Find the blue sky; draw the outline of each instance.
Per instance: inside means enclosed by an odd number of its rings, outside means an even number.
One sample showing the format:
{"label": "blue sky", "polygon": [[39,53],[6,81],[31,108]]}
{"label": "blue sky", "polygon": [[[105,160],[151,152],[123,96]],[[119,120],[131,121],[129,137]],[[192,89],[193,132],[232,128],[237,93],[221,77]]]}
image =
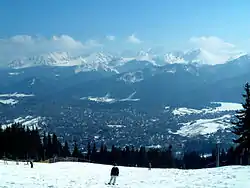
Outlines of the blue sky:
{"label": "blue sky", "polygon": [[42,37],[50,40],[54,35],[59,37],[62,35],[68,36],[84,45],[99,46],[116,49],[120,47],[133,48],[145,48],[157,46],[163,46],[166,50],[179,49],[183,49],[197,45],[197,39],[195,45],[189,42],[194,37],[198,38],[206,36],[205,40],[210,37],[215,37],[222,42],[233,44],[239,48],[244,50],[249,49],[250,39],[250,0],[138,0],[76,0],[72,1],[66,0],[27,0],[23,1],[17,0],[4,0],[0,2],[0,21],[1,25],[0,34],[0,38],[5,40],[18,35],[23,36]]}

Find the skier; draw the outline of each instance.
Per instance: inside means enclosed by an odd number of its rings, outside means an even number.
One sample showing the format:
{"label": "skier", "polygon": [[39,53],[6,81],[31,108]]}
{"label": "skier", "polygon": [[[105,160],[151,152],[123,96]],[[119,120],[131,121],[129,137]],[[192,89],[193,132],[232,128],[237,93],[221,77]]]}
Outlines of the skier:
{"label": "skier", "polygon": [[30,161],[31,168],[33,168],[33,163],[34,162]]}
{"label": "skier", "polygon": [[108,184],[110,185],[113,179],[113,185],[115,185],[117,176],[119,176],[119,170],[117,166],[116,165],[115,163],[113,167],[111,170],[111,176],[110,180]]}
{"label": "skier", "polygon": [[7,160],[8,159],[4,158],[4,164],[7,165],[8,165]]}
{"label": "skier", "polygon": [[150,162],[149,165],[149,170],[151,170],[152,166]]}
{"label": "skier", "polygon": [[5,157],[5,152],[3,157],[4,161],[4,164],[8,165],[7,161],[7,157]]}

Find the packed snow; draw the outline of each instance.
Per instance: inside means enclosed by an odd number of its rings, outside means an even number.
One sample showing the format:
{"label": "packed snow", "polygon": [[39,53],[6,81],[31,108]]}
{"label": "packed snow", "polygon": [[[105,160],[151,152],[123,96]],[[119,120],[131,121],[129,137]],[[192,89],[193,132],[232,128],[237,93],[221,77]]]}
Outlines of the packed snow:
{"label": "packed snow", "polygon": [[210,119],[201,119],[186,123],[181,123],[183,126],[176,132],[172,134],[178,134],[182,136],[193,137],[193,136],[202,135],[209,135],[213,133],[215,133],[219,130],[224,130],[232,127],[233,126],[230,122],[231,115],[225,115],[223,116],[218,118]]}
{"label": "packed snow", "polygon": [[215,113],[228,111],[232,111],[241,110],[242,108],[242,104],[237,103],[223,102],[213,102],[210,104],[216,104],[220,105],[220,106],[213,108],[206,108],[198,110],[199,109],[185,108],[186,107],[178,108],[174,109],[172,113],[175,115],[180,116],[195,114],[199,114],[204,113],[202,114]]}
{"label": "packed snow", "polygon": [[8,165],[4,165],[4,161],[0,161],[0,187],[3,188],[60,188],[101,188],[105,187],[126,188],[218,188],[245,188],[250,187],[250,166],[231,166],[215,168],[195,170],[163,169],[153,169],[149,170],[146,168],[124,167],[119,167],[120,173],[115,185],[104,185],[109,181],[110,177],[109,175],[112,167],[108,165],[103,165],[86,163],[66,162],[62,162],[50,164],[42,163],[34,163],[34,168],[30,168],[30,165],[25,165],[23,162],[18,165],[14,162],[8,162]]}

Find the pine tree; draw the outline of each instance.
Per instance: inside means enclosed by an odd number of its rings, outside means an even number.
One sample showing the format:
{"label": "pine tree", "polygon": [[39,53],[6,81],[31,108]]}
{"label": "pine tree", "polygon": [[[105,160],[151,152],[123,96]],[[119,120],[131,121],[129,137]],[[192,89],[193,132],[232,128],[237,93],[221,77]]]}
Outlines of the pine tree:
{"label": "pine tree", "polygon": [[91,154],[91,147],[90,142],[88,142],[87,149],[87,159],[90,160]]}
{"label": "pine tree", "polygon": [[233,140],[236,144],[237,142],[241,148],[250,148],[250,87],[249,83],[246,83],[244,88],[245,92],[242,96],[243,96],[244,100],[244,102],[242,105],[243,109],[236,112],[236,121],[234,121],[231,123],[235,125],[232,131],[238,138]]}
{"label": "pine tree", "polygon": [[46,160],[47,159],[47,155],[48,143],[48,138],[45,132],[44,131],[43,138],[43,160]]}
{"label": "pine tree", "polygon": [[220,154],[220,157],[221,161],[225,161],[226,159],[226,153],[224,149],[223,148]]}
{"label": "pine tree", "polygon": [[174,159],[172,153],[172,145],[169,145],[167,152],[168,156],[168,164],[170,168],[173,168],[174,166]]}
{"label": "pine tree", "polygon": [[230,147],[227,152],[226,156],[227,160],[227,164],[230,165],[234,165],[235,163],[235,152],[233,147]]}
{"label": "pine tree", "polygon": [[[8,158],[16,160],[16,159],[21,160],[33,159],[37,161],[41,160],[42,158],[46,158],[45,153],[46,150],[47,154],[51,155],[51,140],[51,136],[48,136],[48,139],[45,133],[42,140],[41,137],[37,128],[34,127],[32,128],[25,127],[18,123],[14,123],[14,124],[8,127],[4,130],[0,129],[0,144],[4,143],[0,149],[0,158],[3,155]],[[57,144],[61,149],[61,144],[57,139]],[[46,149],[50,148],[49,150]],[[43,143],[42,142],[43,139]]]}
{"label": "pine tree", "polygon": [[103,152],[101,156],[100,157],[104,164],[108,164],[108,152],[106,144],[104,144],[103,147]]}
{"label": "pine tree", "polygon": [[100,150],[100,154],[103,154],[104,152],[104,143],[101,143]]}
{"label": "pine tree", "polygon": [[53,157],[52,144],[51,136],[52,135],[48,134],[47,141],[47,145],[46,154],[48,158],[49,158]]}
{"label": "pine tree", "polygon": [[91,160],[95,162],[96,162],[96,161],[98,157],[97,156],[97,151],[96,144],[94,141],[92,149]]}
{"label": "pine tree", "polygon": [[56,137],[55,133],[53,133],[52,138],[52,151],[53,155],[54,155],[58,156],[59,154],[59,146],[57,136]]}
{"label": "pine tree", "polygon": [[96,143],[94,141],[92,149],[92,154],[95,154],[97,152]]}
{"label": "pine tree", "polygon": [[68,143],[66,140],[65,143],[62,149],[63,155],[62,153],[63,157],[70,157],[71,155],[69,149]]}
{"label": "pine tree", "polygon": [[76,140],[74,144],[74,149],[72,153],[72,156],[78,158],[80,157],[80,152],[77,145]]}

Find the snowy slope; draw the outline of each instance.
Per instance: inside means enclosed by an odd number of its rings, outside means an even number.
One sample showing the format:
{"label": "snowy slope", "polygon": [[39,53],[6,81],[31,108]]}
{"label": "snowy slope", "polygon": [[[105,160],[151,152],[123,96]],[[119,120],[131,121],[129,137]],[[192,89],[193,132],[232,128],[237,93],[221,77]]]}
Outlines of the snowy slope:
{"label": "snowy slope", "polygon": [[49,188],[102,188],[106,187],[125,188],[203,188],[245,188],[250,187],[250,167],[232,166],[218,168],[197,170],[160,169],[153,169],[150,171],[145,168],[120,167],[120,175],[117,180],[118,185],[110,186],[104,185],[109,179],[109,177],[111,166],[85,163],[61,163],[49,164],[35,163],[32,170],[29,165],[24,165],[24,163],[19,163],[19,165],[9,162],[8,165],[4,165],[2,160],[0,163],[0,188],[15,188]]}
{"label": "snowy slope", "polygon": [[17,59],[14,60],[9,63],[9,68],[19,69],[28,67],[43,66],[67,67],[79,67],[75,70],[78,72],[83,71],[102,70],[109,71],[113,71],[112,66],[108,66],[108,63],[113,61],[116,58],[108,54],[98,53],[96,53],[90,54],[86,56],[71,56],[69,53],[65,52],[50,52],[52,53],[43,54],[35,56],[29,57],[25,57]]}
{"label": "snowy slope", "polygon": [[82,60],[80,58],[78,59],[73,59],[68,53],[64,52],[52,52],[52,53],[37,55],[38,56],[27,57],[16,59],[12,61],[9,63],[9,67],[17,69],[21,68],[37,66],[75,66],[81,64],[82,64]]}
{"label": "snowy slope", "polygon": [[[201,114],[205,115],[210,114],[219,115],[219,117],[207,119],[207,118],[193,120],[188,122],[182,123],[177,123],[182,126],[175,132],[169,131],[170,133],[175,134],[176,134],[187,137],[192,137],[200,135],[209,136],[215,133],[220,130],[221,131],[226,131],[230,132],[229,127],[230,129],[233,125],[231,123],[232,115],[231,113],[242,109],[242,105],[238,103],[222,102],[212,102],[212,104],[216,104],[221,106],[214,107],[212,108],[194,109],[182,107],[183,108],[177,108],[172,111],[173,115],[178,117],[181,116],[187,116],[195,114]],[[222,115],[219,114],[223,112],[226,114]]]}
{"label": "snowy slope", "polygon": [[18,100],[11,99],[7,99],[3,100],[5,99],[0,99],[0,103],[4,104],[13,105],[18,103]]}
{"label": "snowy slope", "polygon": [[201,119],[193,121],[186,123],[181,123],[179,124],[184,125],[175,133],[172,134],[178,134],[182,136],[191,137],[201,135],[211,136],[209,135],[215,133],[219,130],[223,130],[223,131],[232,127],[233,126],[231,122],[230,123],[231,116],[229,115],[225,115],[223,116],[218,118],[208,119]]}
{"label": "snowy slope", "polygon": [[[32,97],[35,95],[31,94],[25,94],[19,93],[5,94],[1,94],[0,92],[0,103],[3,104],[10,105],[14,105],[18,103],[19,101],[15,99],[12,99],[15,98],[21,98],[28,97]],[[12,97],[13,97],[13,98],[9,98]]]}
{"label": "snowy slope", "polygon": [[128,96],[128,97],[120,99],[112,98],[108,92],[104,97],[95,97],[91,96],[85,97],[81,97],[80,100],[85,100],[94,101],[100,103],[108,103],[123,102],[135,102],[141,100],[137,98],[133,98],[136,93],[137,92],[133,92],[133,93]]}
{"label": "snowy slope", "polygon": [[174,109],[172,113],[175,115],[179,116],[195,114],[201,114],[201,113],[205,114],[209,114],[227,111],[234,111],[241,110],[242,108],[242,104],[237,103],[223,102],[211,102],[211,104],[217,104],[221,106],[214,108],[205,108],[198,110],[199,109],[194,109],[183,107]]}

